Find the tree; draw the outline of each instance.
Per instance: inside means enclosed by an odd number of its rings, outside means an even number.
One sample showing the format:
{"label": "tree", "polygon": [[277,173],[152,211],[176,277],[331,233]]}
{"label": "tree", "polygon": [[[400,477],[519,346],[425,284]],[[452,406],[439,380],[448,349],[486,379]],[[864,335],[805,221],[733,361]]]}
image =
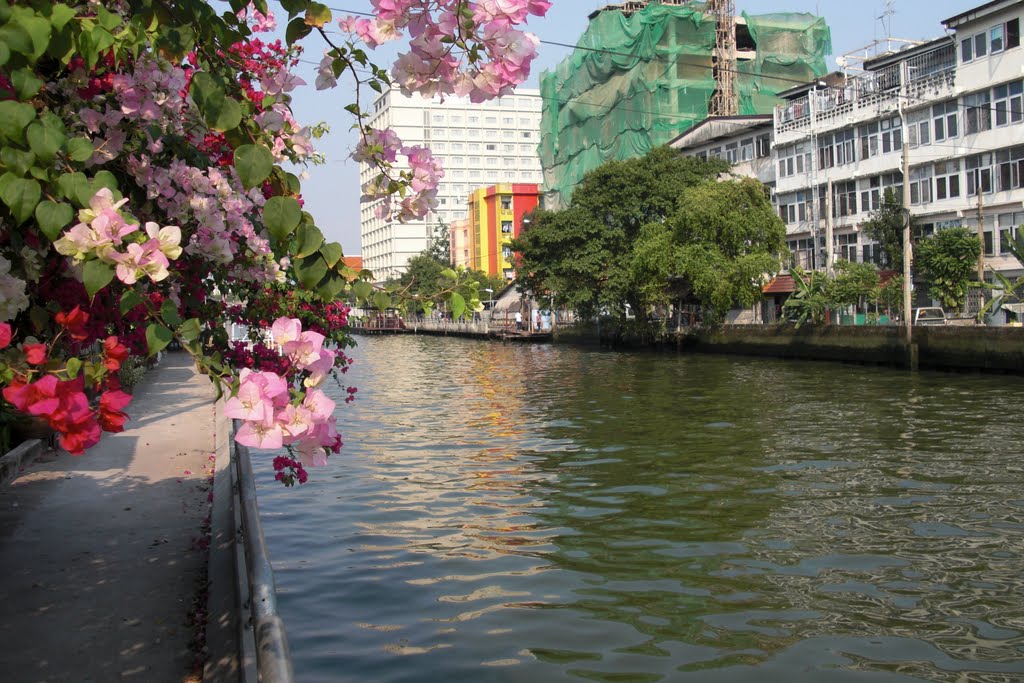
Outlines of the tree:
{"label": "tree", "polygon": [[859,263],[842,260],[836,263],[835,267],[836,273],[831,288],[831,301],[836,308],[844,308],[853,306],[864,309],[868,304],[878,304],[881,294],[881,287],[880,278],[877,267],[870,263]]}
{"label": "tree", "polygon": [[446,266],[452,265],[451,258],[451,251],[450,232],[449,225],[445,223],[442,219],[438,218],[437,223],[434,228],[433,234],[425,253],[430,257]]}
{"label": "tree", "polygon": [[978,259],[981,253],[981,243],[976,234],[964,227],[943,229],[915,244],[915,267],[929,285],[931,294],[940,301],[947,310],[958,314],[962,311],[966,301],[968,285],[976,271]]}
{"label": "tree", "polygon": [[722,160],[706,161],[684,156],[669,148],[658,148],[639,158],[606,163],[588,174],[574,193],[570,207],[560,212],[535,211],[527,230],[513,242],[512,247],[521,257],[517,268],[523,288],[535,292],[556,292],[559,300],[585,317],[604,311],[624,320],[627,302],[635,310],[643,310],[643,286],[631,274],[631,253],[645,225],[666,221],[676,210],[679,193],[687,187],[715,178],[729,166]]}
{"label": "tree", "polygon": [[886,257],[886,261],[890,268],[899,272],[903,272],[903,232],[907,217],[906,211],[896,193],[891,189],[886,189],[882,202],[878,209],[871,212],[869,220],[864,223],[863,228],[865,234],[880,245]]}
{"label": "tree", "polygon": [[[994,287],[999,293],[988,301],[978,314],[978,320],[983,321],[986,315],[994,314],[1007,299],[1019,298],[1024,292],[1024,276],[1011,280],[999,271],[991,270],[995,280]],[[1004,246],[1020,263],[1024,264],[1024,228],[1018,227],[1013,239],[1006,242]]]}
{"label": "tree", "polygon": [[784,224],[774,211],[761,183],[750,178],[717,182],[706,182],[684,189],[678,200],[679,209],[668,223],[674,230],[674,238],[680,249],[675,277],[688,283],[696,299],[705,309],[707,318],[720,321],[731,308],[750,306],[761,297],[761,288],[768,276],[778,272],[786,246]]}

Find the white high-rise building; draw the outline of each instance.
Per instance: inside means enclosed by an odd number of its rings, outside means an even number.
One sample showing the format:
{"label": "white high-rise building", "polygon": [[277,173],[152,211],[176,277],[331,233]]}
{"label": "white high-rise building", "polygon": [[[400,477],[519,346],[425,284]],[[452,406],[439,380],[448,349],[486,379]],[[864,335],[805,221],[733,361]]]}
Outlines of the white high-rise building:
{"label": "white high-rise building", "polygon": [[[392,128],[406,145],[427,145],[444,166],[445,175],[439,187],[437,209],[422,220],[407,223],[389,222],[374,216],[374,202],[361,205],[361,245],[364,267],[372,271],[378,281],[396,277],[404,271],[408,259],[427,248],[439,219],[446,224],[466,216],[469,195],[475,188],[502,183],[540,183],[543,177],[536,149],[540,136],[541,98],[538,90],[520,88],[512,95],[476,105],[465,98],[447,97],[442,104],[438,99],[427,100],[417,95],[405,98],[396,87],[377,96],[369,122],[373,128]],[[360,163],[360,184],[374,178],[375,169],[365,163]]]}

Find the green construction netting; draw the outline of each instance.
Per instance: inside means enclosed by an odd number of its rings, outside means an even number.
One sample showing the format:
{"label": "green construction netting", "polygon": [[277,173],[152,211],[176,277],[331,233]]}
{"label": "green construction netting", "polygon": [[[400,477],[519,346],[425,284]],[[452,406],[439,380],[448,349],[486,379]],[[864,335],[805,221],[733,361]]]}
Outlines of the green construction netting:
{"label": "green construction netting", "polygon": [[[543,105],[539,154],[543,168],[546,205],[551,209],[567,205],[573,190],[585,174],[609,160],[624,160],[645,154],[652,148],[665,143],[707,117],[709,100],[715,88],[711,57],[715,41],[714,17],[704,15],[702,2],[681,6],[654,3],[628,16],[618,11],[602,11],[594,17],[575,48],[555,69],[541,74]],[[804,13],[783,13],[755,16],[742,14],[757,48],[754,59],[738,59],[736,80],[740,115],[770,113],[778,102],[777,93],[825,74],[825,57],[831,53],[830,31],[822,18]]]}

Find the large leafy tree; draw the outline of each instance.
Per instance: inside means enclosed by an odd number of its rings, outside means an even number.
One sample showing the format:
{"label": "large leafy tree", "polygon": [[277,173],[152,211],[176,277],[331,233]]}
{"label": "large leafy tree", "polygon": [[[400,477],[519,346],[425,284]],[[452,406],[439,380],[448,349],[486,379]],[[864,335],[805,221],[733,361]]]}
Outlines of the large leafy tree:
{"label": "large leafy tree", "polygon": [[947,310],[958,313],[962,311],[966,302],[968,286],[976,272],[977,262],[981,252],[981,243],[976,234],[964,227],[944,229],[918,242],[915,246],[915,255],[914,264],[927,283],[933,296],[938,299]]}
{"label": "large leafy tree", "polygon": [[785,249],[785,227],[774,211],[761,183],[751,178],[718,182],[706,182],[683,190],[679,199],[679,208],[670,221],[681,253],[674,278],[689,284],[694,299],[703,306],[709,319],[721,320],[730,308],[750,306],[761,297],[761,287],[767,275],[778,272]]}
{"label": "large leafy tree", "polygon": [[646,225],[666,222],[675,211],[680,192],[689,187],[712,180],[728,168],[724,161],[716,160],[706,161],[684,156],[670,148],[657,148],[641,158],[606,163],[586,176],[574,193],[571,205],[561,212],[535,211],[527,230],[512,245],[521,258],[518,269],[522,286],[534,292],[556,292],[558,299],[586,316],[605,311],[623,317],[627,303],[640,311],[651,294],[643,282],[638,282],[633,271],[631,255]]}

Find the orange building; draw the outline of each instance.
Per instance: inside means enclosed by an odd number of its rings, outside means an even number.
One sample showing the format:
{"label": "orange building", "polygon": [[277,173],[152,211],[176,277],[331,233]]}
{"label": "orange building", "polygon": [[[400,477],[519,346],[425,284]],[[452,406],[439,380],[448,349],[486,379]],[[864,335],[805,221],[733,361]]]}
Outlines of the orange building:
{"label": "orange building", "polygon": [[473,241],[470,237],[470,222],[468,218],[451,221],[449,228],[449,236],[451,253],[450,257],[452,265],[469,267],[473,267],[472,250],[472,245]]}
{"label": "orange building", "polygon": [[535,184],[500,184],[474,191],[469,198],[469,209],[470,267],[483,271],[492,276],[501,276],[508,281],[514,279],[515,275],[511,249],[507,244],[521,232],[523,216],[537,207],[539,186]]}

